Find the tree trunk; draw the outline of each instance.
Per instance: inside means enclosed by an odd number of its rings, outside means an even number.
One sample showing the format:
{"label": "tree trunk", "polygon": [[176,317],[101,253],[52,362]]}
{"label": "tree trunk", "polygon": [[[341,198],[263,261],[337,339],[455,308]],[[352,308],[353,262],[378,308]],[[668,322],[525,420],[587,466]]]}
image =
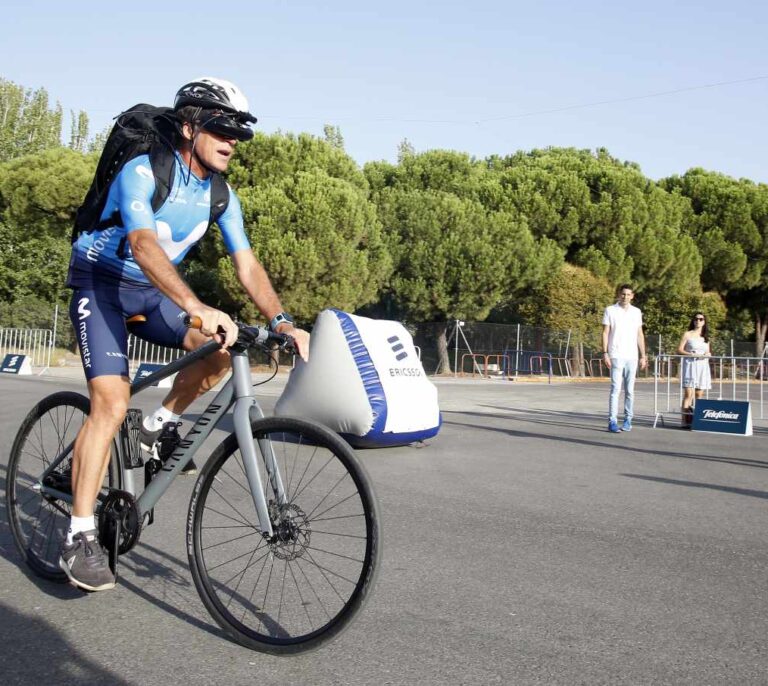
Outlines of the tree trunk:
{"label": "tree trunk", "polygon": [[573,377],[585,377],[585,371],[583,345],[578,339],[573,339],[570,351],[570,370]]}
{"label": "tree trunk", "polygon": [[437,375],[446,375],[451,374],[451,368],[446,335],[448,325],[446,321],[437,324],[436,337],[438,360],[437,367],[435,373]]}
{"label": "tree trunk", "polygon": [[[768,326],[768,317],[761,316],[760,312],[755,311],[755,318],[756,356],[762,358],[765,347],[766,337]],[[766,363],[762,361],[757,365],[756,378],[760,379],[764,379],[766,375]]]}
{"label": "tree trunk", "polygon": [[756,356],[762,357],[766,340],[766,335],[768,332],[768,317],[761,316],[760,312],[756,312],[755,317],[756,352]]}

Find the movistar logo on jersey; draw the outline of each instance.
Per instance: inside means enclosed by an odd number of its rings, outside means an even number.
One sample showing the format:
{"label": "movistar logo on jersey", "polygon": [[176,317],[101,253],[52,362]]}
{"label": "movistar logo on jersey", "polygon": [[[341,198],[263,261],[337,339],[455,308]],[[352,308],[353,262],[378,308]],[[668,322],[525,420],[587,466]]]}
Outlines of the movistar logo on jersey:
{"label": "movistar logo on jersey", "polygon": [[185,252],[193,245],[202,238],[208,227],[208,220],[198,223],[192,231],[179,241],[174,240],[172,228],[166,221],[157,220],[156,226],[158,242],[168,257],[172,262],[176,263]]}
{"label": "movistar logo on jersey", "polygon": [[94,240],[92,244],[86,251],[86,258],[90,261],[95,263],[98,262],[100,253],[108,246],[110,238],[114,235],[117,230],[117,227],[110,227],[101,232]]}
{"label": "movistar logo on jersey", "polygon": [[79,317],[78,336],[79,336],[82,360],[85,368],[91,368],[91,355],[89,347],[87,327],[85,320],[91,315],[91,311],[87,307],[89,303],[89,298],[81,298],[78,302],[77,310]]}
{"label": "movistar logo on jersey", "polygon": [[81,298],[78,303],[78,307],[77,310],[79,315],[79,319],[82,320],[86,318],[91,315],[91,311],[86,307],[89,303],[89,298]]}

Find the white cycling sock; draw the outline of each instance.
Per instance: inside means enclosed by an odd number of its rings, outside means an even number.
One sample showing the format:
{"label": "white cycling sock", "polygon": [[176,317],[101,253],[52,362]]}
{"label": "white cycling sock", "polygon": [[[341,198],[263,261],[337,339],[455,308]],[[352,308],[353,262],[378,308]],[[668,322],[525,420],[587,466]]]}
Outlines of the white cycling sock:
{"label": "white cycling sock", "polygon": [[81,517],[71,516],[70,526],[68,530],[66,543],[72,545],[74,535],[81,532],[92,530],[96,528],[94,516],[92,515],[88,517]]}
{"label": "white cycling sock", "polygon": [[148,431],[155,431],[161,429],[165,423],[172,422],[178,422],[181,416],[175,413],[161,405],[154,413],[145,417],[143,421],[144,428]]}

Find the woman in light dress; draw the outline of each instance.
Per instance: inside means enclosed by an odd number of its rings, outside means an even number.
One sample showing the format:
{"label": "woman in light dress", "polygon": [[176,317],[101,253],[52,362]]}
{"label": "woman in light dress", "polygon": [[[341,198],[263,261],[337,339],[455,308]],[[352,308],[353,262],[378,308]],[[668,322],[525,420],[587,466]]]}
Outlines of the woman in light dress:
{"label": "woman in light dress", "polygon": [[693,417],[694,396],[698,399],[703,397],[705,391],[711,389],[711,379],[709,359],[711,352],[706,318],[703,313],[698,312],[692,317],[689,328],[682,337],[677,353],[683,356],[682,365],[682,384],[684,391],[684,396],[682,402],[682,423],[684,428],[690,428]]}

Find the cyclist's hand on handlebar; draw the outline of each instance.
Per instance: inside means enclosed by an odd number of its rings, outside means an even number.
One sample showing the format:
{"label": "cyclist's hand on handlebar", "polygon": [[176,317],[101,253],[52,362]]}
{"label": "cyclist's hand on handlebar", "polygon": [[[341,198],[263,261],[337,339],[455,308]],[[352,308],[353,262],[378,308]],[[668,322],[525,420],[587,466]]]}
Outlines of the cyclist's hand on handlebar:
{"label": "cyclist's hand on handlebar", "polygon": [[295,348],[297,352],[304,361],[307,362],[309,358],[309,352],[310,334],[304,330],[285,324],[279,327],[279,333],[287,335],[293,338]]}
{"label": "cyclist's hand on handlebar", "polygon": [[197,318],[200,324],[199,329],[204,335],[213,337],[224,347],[228,347],[232,345],[237,341],[238,335],[238,330],[237,326],[228,315],[220,311],[202,304],[189,309],[188,314],[190,318]]}

